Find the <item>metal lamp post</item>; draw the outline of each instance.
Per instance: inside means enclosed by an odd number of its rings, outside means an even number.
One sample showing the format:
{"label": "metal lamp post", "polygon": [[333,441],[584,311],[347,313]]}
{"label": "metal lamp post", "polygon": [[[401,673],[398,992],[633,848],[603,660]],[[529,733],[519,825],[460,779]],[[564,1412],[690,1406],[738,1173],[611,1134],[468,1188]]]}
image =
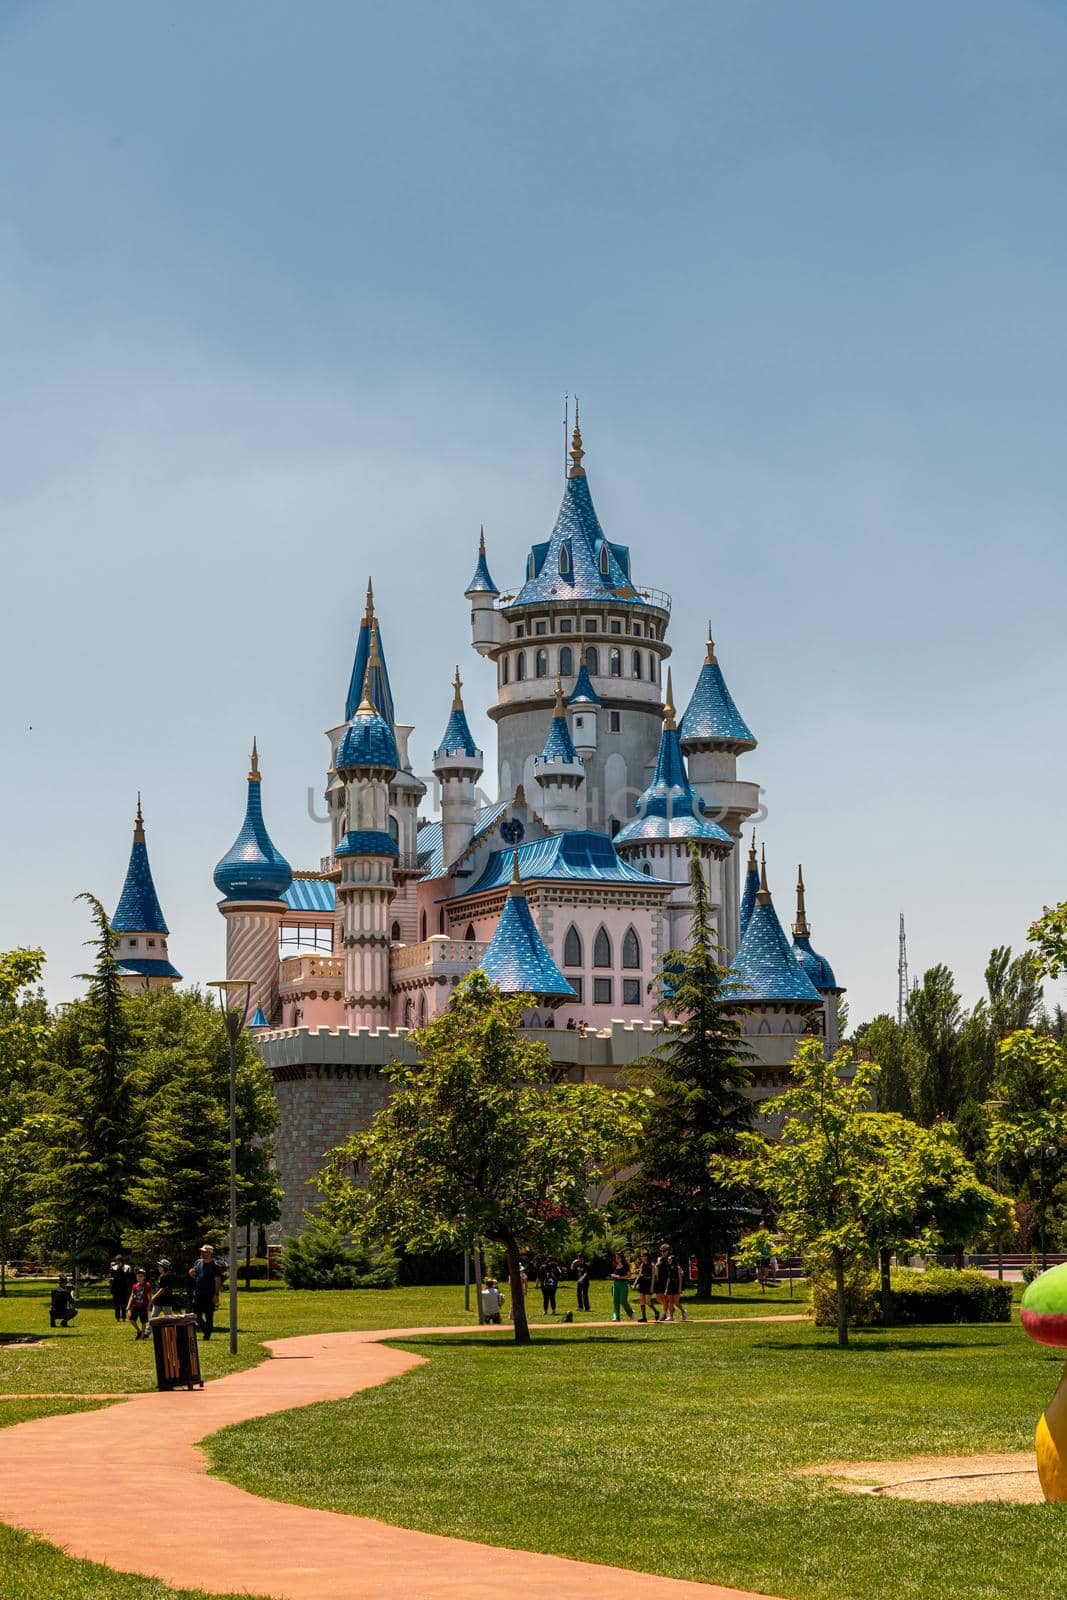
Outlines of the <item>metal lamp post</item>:
{"label": "metal lamp post", "polygon": [[[1003,1238],[998,1234],[997,1247],[998,1279],[1003,1281],[1004,1270],[1003,1265]],[[988,1100],[985,1104],[987,1110],[994,1112],[1000,1111],[1006,1106],[1007,1102],[1003,1100]],[[1001,1194],[1001,1158],[999,1152],[996,1159],[996,1192],[999,1198]]]}
{"label": "metal lamp post", "polygon": [[221,1009],[226,1029],[229,1048],[229,1300],[229,1346],[231,1355],[237,1353],[237,1214],[236,1151],[236,1054],[237,1040],[247,1021],[250,1005],[252,980],[217,980],[213,985],[219,992]]}
{"label": "metal lamp post", "polygon": [[1047,1270],[1047,1255],[1044,1188],[1045,1161],[1054,1159],[1059,1153],[1058,1148],[1054,1143],[1040,1146],[1028,1145],[1024,1153],[1031,1162],[1037,1157],[1039,1184],[1039,1219],[1042,1271]]}

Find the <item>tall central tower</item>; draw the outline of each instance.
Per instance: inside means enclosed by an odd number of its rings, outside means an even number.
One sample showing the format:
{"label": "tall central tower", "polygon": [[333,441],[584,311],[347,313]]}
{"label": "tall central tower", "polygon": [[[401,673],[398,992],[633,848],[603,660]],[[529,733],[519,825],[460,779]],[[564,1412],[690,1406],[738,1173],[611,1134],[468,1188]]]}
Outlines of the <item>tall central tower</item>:
{"label": "tall central tower", "polygon": [[476,570],[466,593],[471,605],[474,649],[493,660],[497,670],[497,703],[488,711],[498,729],[498,777],[500,798],[509,798],[521,782],[532,795],[547,724],[553,714],[557,676],[570,697],[579,675],[583,646],[588,679],[599,703],[597,748],[584,751],[587,826],[611,834],[631,815],[655,768],[662,716],[662,664],[671,652],[666,640],[671,604],[669,595],[633,584],[629,548],[606,539],[590,495],[577,408],[564,496],[551,537],[529,550],[524,581],[511,592],[499,593],[489,574],[483,539]]}

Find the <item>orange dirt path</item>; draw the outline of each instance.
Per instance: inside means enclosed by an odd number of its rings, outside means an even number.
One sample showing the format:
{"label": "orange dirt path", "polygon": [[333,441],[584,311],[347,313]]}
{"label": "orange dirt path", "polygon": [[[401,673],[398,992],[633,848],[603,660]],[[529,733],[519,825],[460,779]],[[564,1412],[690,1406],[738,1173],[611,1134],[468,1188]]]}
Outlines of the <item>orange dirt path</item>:
{"label": "orange dirt path", "polygon": [[[141,1394],[106,1409],[39,1419],[0,1430],[0,1520],[43,1537],[74,1555],[181,1587],[265,1595],[281,1600],[469,1600],[499,1600],[500,1594],[520,1591],[550,1600],[677,1600],[772,1600],[731,1588],[666,1578],[399,1528],[373,1520],[261,1499],[208,1474],[197,1442],[226,1425],[299,1406],[341,1398],[396,1377],[422,1363],[423,1357],[383,1345],[382,1341],[435,1333],[471,1333],[467,1326],[301,1336],[268,1343],[273,1360],[210,1383],[204,1390]],[[797,1320],[778,1316],[730,1320]]]}

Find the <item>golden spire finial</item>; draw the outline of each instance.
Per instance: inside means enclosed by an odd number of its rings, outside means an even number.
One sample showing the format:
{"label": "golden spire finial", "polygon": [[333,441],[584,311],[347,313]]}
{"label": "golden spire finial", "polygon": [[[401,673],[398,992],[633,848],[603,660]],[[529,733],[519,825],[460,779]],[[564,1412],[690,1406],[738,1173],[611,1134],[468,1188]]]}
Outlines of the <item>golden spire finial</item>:
{"label": "golden spire finial", "polygon": [[483,557],[486,553],[486,549],[484,531],[484,523],[480,527],[479,552]]}
{"label": "golden spire finial", "polygon": [[707,651],[705,664],[716,664],[715,646],[711,623],[709,619],[707,635]]}
{"label": "golden spire finial", "polygon": [[797,911],[796,922],[793,930],[795,938],[810,937],[810,928],[807,921],[805,903],[805,889],[803,877],[802,865],[798,865],[798,876],[796,889],[797,899]]}
{"label": "golden spire finial", "polygon": [[565,716],[565,710],[562,680],[561,674],[557,674],[556,696],[554,710],[553,714],[555,718],[560,718]]}
{"label": "golden spire finial", "polygon": [[665,730],[673,730],[675,726],[675,707],[673,701],[672,669],[668,668],[666,696],[663,708],[663,725]]}
{"label": "golden spire finial", "polygon": [[753,871],[757,870],[756,834],[753,828],[748,855],[748,870]]}
{"label": "golden spire finial", "polygon": [[139,790],[137,793],[137,805],[135,817],[134,836],[134,842],[144,842],[145,838],[144,829],[144,821],[142,813],[141,794]]}
{"label": "golden spire finial", "polygon": [[371,669],[373,662],[373,633],[372,635],[372,657],[367,666],[364,679],[361,701],[357,709],[357,715],[377,715],[377,709],[373,702],[371,690]]}
{"label": "golden spire finial", "polygon": [[575,421],[572,433],[570,453],[572,464],[568,474],[570,478],[582,477],[586,475],[582,463],[585,452],[582,446],[579,418],[579,403],[577,395],[575,401]]}
{"label": "golden spire finial", "polygon": [[251,757],[251,763],[248,775],[249,781],[259,782],[261,779],[256,738],[254,736]]}
{"label": "golden spire finial", "polygon": [[516,848],[513,853],[512,875],[508,892],[509,898],[522,895],[522,888],[519,869],[519,862],[518,849]]}
{"label": "golden spire finial", "polygon": [[381,663],[379,644],[379,635],[377,619],[372,617],[371,622],[370,639],[368,659],[368,673],[371,667],[380,667]]}
{"label": "golden spire finial", "polygon": [[755,902],[759,905],[768,905],[772,903],[772,899],[767,880],[765,848],[761,846],[761,856],[760,883]]}
{"label": "golden spire finial", "polygon": [[459,711],[463,710],[463,704],[461,692],[462,686],[458,665],[457,663],[455,671],[455,676],[453,681],[454,693],[453,703],[452,707],[453,711]]}
{"label": "golden spire finial", "polygon": [[365,612],[365,621],[368,626],[371,626],[375,620],[373,588],[371,578],[368,578]]}

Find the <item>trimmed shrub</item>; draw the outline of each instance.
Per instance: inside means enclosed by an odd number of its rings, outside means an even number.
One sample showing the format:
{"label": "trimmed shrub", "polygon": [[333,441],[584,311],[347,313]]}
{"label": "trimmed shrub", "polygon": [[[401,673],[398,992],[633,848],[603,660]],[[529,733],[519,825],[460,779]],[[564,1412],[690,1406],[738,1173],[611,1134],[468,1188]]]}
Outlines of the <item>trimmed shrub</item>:
{"label": "trimmed shrub", "polygon": [[312,1220],[303,1234],[287,1240],[282,1258],[282,1274],[287,1287],[297,1289],[386,1289],[396,1287],[398,1273],[396,1257],[390,1252],[355,1248],[347,1244],[343,1233],[319,1220]]}
{"label": "trimmed shrub", "polygon": [[[891,1319],[894,1326],[947,1323],[1010,1322],[1012,1294],[1011,1285],[989,1277],[976,1269],[957,1270],[933,1267],[921,1272],[904,1268],[891,1272]],[[850,1326],[872,1326],[882,1322],[880,1283],[878,1273],[855,1274],[848,1296]],[[836,1326],[837,1314],[833,1280],[821,1275],[812,1279],[812,1308],[817,1326]]]}

